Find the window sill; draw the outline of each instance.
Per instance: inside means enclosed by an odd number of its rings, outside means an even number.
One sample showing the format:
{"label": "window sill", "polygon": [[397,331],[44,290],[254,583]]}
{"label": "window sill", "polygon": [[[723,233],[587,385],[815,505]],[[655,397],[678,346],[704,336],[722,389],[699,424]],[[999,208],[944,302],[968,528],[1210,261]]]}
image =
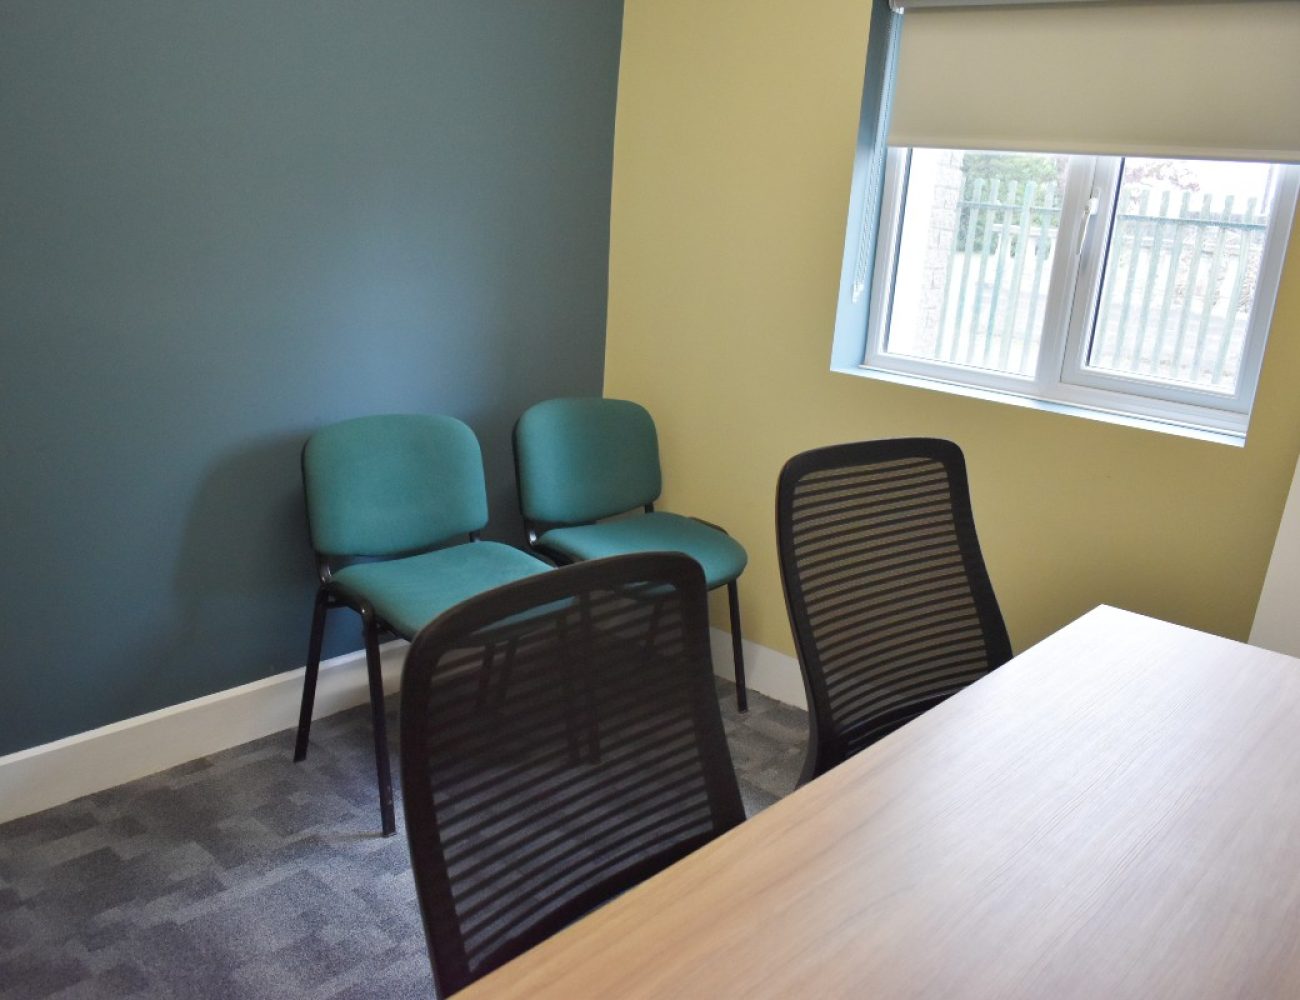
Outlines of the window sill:
{"label": "window sill", "polygon": [[831,371],[911,387],[936,391],[1036,410],[1073,416],[1131,428],[1237,447],[1245,447],[1245,434],[1166,421],[1077,404],[1046,400],[1005,391],[967,385],[934,378],[888,371],[859,365],[849,366],[833,365]]}

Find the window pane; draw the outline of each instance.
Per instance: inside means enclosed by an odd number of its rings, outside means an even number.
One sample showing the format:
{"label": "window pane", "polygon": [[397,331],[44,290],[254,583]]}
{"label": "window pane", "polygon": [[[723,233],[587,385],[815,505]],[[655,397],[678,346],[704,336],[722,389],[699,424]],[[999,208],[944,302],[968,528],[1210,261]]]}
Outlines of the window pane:
{"label": "window pane", "polygon": [[1235,392],[1266,233],[1275,168],[1267,164],[1132,158],[1125,160],[1104,271],[1101,294],[1086,363],[1093,370],[1153,381],[1185,384],[1228,393]]}
{"label": "window pane", "polygon": [[1036,366],[1060,219],[1063,183],[1069,157],[1056,155],[915,149],[910,160],[886,346],[887,353],[1014,374],[1032,374]]}

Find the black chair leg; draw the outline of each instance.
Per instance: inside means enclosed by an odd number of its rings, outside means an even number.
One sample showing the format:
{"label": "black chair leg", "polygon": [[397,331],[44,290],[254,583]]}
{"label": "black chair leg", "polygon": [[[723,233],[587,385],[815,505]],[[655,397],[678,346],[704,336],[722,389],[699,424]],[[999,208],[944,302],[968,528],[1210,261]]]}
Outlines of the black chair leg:
{"label": "black chair leg", "polygon": [[483,665],[480,673],[478,690],[476,698],[475,708],[480,710],[486,707],[491,691],[491,672],[495,656],[496,649],[495,644],[489,644],[485,652]]}
{"label": "black chair leg", "polygon": [[294,753],[294,762],[300,762],[306,757],[322,648],[324,630],[329,601],[325,587],[320,587],[315,599],[304,682],[301,708]]}
{"label": "black chair leg", "polygon": [[596,662],[594,650],[596,639],[591,615],[590,596],[585,594],[580,599],[580,613],[583,631],[582,641],[583,653],[581,660],[580,677],[582,688],[582,703],[580,711],[585,717],[587,725],[588,749],[593,766],[599,764],[601,757],[599,725],[595,700],[595,681],[591,671],[591,664]]}
{"label": "black chair leg", "polygon": [[740,712],[746,712],[748,707],[740,619],[737,582],[733,580],[727,585],[735,674],[735,681],[737,688],[737,707]]}
{"label": "black chair leg", "polygon": [[[577,716],[576,705],[576,689],[573,664],[566,659],[563,665],[561,681],[566,735],[569,753],[569,764],[576,767],[581,761],[581,751],[580,742],[575,722]],[[562,648],[568,646],[568,628],[565,615],[557,615],[556,620],[557,639]]]}
{"label": "black chair leg", "polygon": [[384,694],[376,624],[373,615],[363,615],[366,655],[375,750],[383,836],[393,836],[396,831],[385,717]]}
{"label": "black chair leg", "polygon": [[508,688],[510,683],[518,645],[518,637],[510,639],[507,644],[505,657],[500,674],[495,702],[498,707],[504,706],[508,693]]}

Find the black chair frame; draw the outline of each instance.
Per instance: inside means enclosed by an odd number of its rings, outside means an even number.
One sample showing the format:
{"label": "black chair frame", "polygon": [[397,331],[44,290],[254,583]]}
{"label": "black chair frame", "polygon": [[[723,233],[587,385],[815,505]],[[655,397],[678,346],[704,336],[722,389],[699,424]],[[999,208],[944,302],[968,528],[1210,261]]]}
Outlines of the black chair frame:
{"label": "black chair frame", "polygon": [[[697,843],[679,843],[630,866],[623,866],[551,912],[545,920],[517,932],[476,974],[469,970],[462,940],[439,938],[436,923],[455,919],[456,902],[440,837],[438,809],[431,793],[429,745],[432,724],[420,707],[429,703],[439,654],[467,635],[511,643],[535,627],[526,617],[514,624],[501,625],[530,610],[574,601],[574,591],[605,588],[654,605],[651,630],[658,618],[665,583],[683,596],[683,629],[698,636],[701,656],[707,662],[708,615],[701,569],[692,559],[680,553],[641,553],[580,562],[493,589],[452,607],[419,632],[408,656],[402,682],[401,771],[405,817],[415,879],[438,995],[447,996],[632,887],[745,820],[744,812],[711,684],[696,700],[696,723],[718,753],[700,756],[713,829]],[[601,763],[600,737],[593,717],[575,701],[578,726],[567,727],[570,765]],[[576,663],[576,672],[564,678],[566,700],[580,694],[586,664]],[[487,696],[487,663],[480,679],[480,698]],[[649,588],[632,580],[654,582]],[[508,683],[508,666],[500,679]]]}
{"label": "black chair frame", "polygon": [[[356,599],[336,585],[331,576],[337,563],[329,557],[316,553],[319,584],[315,595],[300,713],[295,742],[294,762],[302,762],[307,755],[327,614],[335,608],[348,608],[356,612],[362,620],[382,830],[383,837],[394,836],[396,828],[384,701],[385,697],[379,648],[381,636],[410,639],[383,619],[368,601]],[[420,555],[446,547],[446,542],[438,545],[385,556],[385,561]],[[480,532],[471,532],[466,539],[470,542],[480,541]],[[305,461],[305,444],[299,461]]]}
{"label": "black chair frame", "polygon": [[[1013,655],[1008,633],[989,577],[976,534],[965,462],[959,447],[951,441],[933,438],[899,438],[834,445],[807,451],[789,459],[779,475],[775,518],[779,561],[785,601],[801,669],[810,718],[810,740],[800,785],[848,759],[849,752],[844,735],[834,724],[829,691],[799,579],[796,561],[793,515],[796,486],[811,473],[909,458],[929,459],[941,464],[947,473],[958,546],[986,646],[990,670],[1009,660]],[[916,713],[910,707],[899,718],[899,724]]]}

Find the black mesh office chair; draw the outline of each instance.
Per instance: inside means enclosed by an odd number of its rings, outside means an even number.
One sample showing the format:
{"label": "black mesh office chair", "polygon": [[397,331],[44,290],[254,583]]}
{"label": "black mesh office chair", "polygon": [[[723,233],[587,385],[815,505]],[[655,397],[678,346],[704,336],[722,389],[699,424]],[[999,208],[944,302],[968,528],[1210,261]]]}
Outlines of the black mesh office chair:
{"label": "black mesh office chair", "polygon": [[710,663],[705,579],[699,565],[686,555],[657,553],[615,557],[577,564],[498,588],[447,611],[418,634],[406,660],[401,697],[401,770],[407,833],[436,984],[442,997],[459,990],[598,906],[743,821],[743,809],[725,738]]}
{"label": "black mesh office chair", "polygon": [[1012,656],[1008,635],[987,573],[975,531],[963,454],[953,442],[915,438],[845,444],[813,450],[792,458],[780,473],[777,503],[777,532],[782,581],[809,704],[811,739],[802,781],[808,781],[873,743],[1007,661]]}

